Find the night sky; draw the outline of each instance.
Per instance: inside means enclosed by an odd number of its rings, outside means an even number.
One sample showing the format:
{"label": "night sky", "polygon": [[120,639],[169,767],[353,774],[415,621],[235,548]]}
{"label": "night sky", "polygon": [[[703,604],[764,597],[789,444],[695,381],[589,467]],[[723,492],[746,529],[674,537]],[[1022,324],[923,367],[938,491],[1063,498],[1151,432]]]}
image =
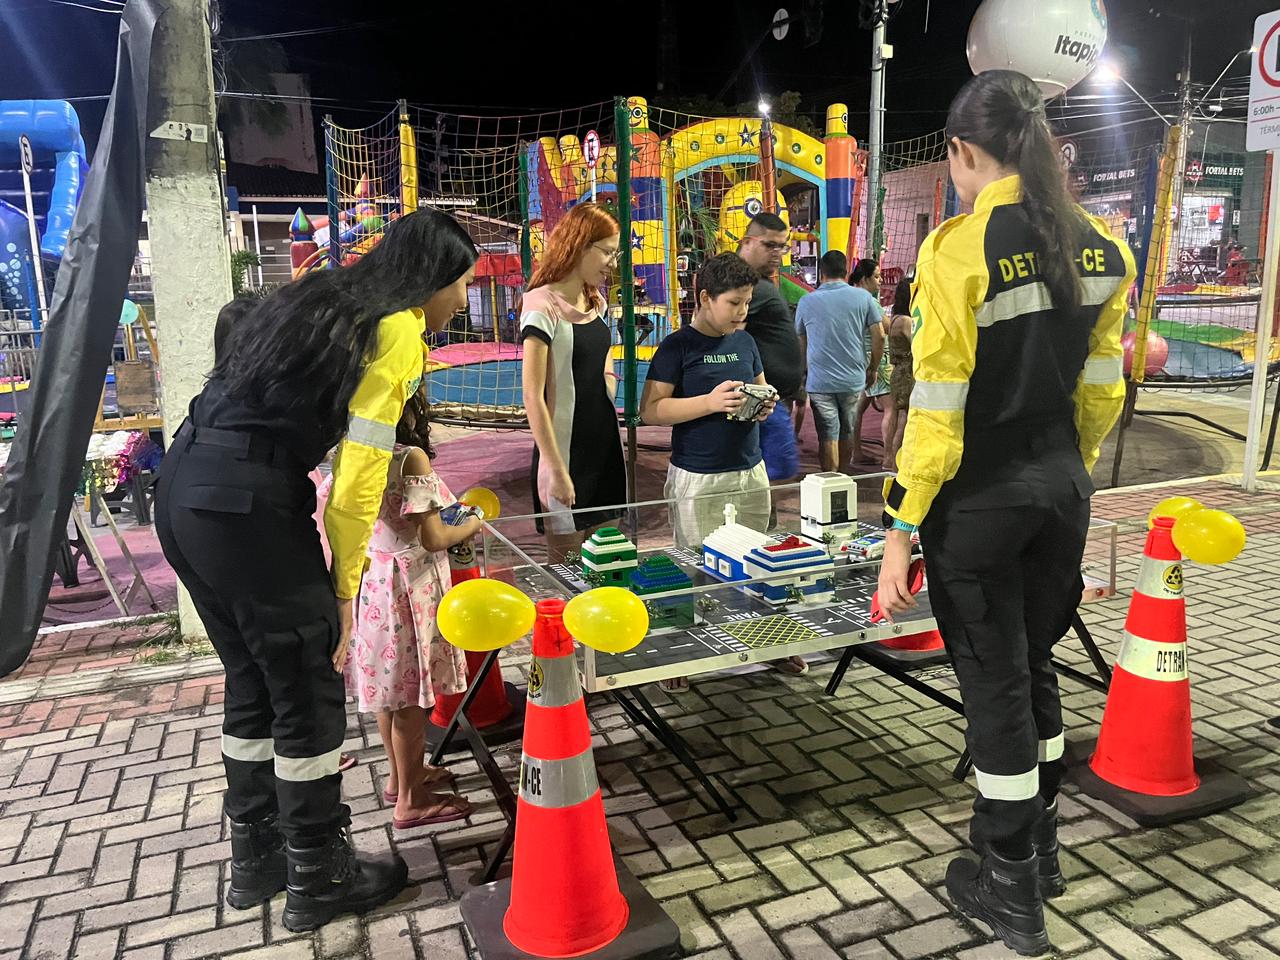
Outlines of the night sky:
{"label": "night sky", "polygon": [[[240,35],[315,30],[326,32],[280,38],[292,70],[310,74],[317,113],[329,113],[352,127],[370,122],[398,97],[442,108],[507,112],[573,106],[623,94],[641,94],[660,104],[656,24],[645,20],[609,21],[615,4],[428,4],[397,22],[377,12],[393,5],[329,0],[222,0],[225,32]],[[0,0],[0,96],[90,98],[110,92],[118,17],[48,0]],[[1276,6],[1276,0],[1107,0],[1110,28],[1108,55],[1150,100],[1175,89],[1186,16],[1196,17],[1193,76],[1204,84],[1213,79],[1236,51],[1249,45],[1254,17]],[[887,140],[915,136],[941,127],[949,98],[970,74],[964,55],[964,33],[979,0],[903,0],[893,6],[888,38],[897,50],[888,72]],[[795,24],[786,40],[766,39],[726,99],[732,102],[793,89],[804,95],[804,108],[820,115],[828,101],[849,102],[854,134],[865,134],[870,34],[857,26],[857,2],[827,0],[820,43],[807,48],[804,28]],[[672,0],[679,64],[675,95],[717,94],[766,27],[780,3],[798,13],[804,0],[744,0],[731,6],[702,0]],[[77,103],[91,149],[105,103],[87,98]],[[636,9],[658,10],[658,0],[636,0]],[[1229,76],[1246,77],[1243,57]],[[74,0],[108,7],[113,0]]]}

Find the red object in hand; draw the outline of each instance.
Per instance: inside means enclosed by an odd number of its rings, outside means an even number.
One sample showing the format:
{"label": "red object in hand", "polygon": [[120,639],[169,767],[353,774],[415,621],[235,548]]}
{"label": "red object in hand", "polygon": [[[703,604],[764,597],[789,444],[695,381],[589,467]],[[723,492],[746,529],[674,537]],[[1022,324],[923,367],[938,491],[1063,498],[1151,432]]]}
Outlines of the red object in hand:
{"label": "red object in hand", "polygon": [[[910,565],[907,576],[909,591],[912,595],[917,594],[923,587],[925,571],[924,558],[916,558]],[[872,599],[870,615],[872,623],[880,623],[886,619],[880,609],[877,590]]]}

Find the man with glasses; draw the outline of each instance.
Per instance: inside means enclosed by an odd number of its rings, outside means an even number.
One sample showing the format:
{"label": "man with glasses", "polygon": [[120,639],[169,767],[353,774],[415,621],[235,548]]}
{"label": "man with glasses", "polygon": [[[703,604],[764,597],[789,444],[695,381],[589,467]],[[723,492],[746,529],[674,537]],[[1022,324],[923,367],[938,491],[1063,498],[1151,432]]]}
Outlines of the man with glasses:
{"label": "man with glasses", "polygon": [[[758,275],[746,321],[746,330],[755,340],[762,362],[766,381],[778,391],[779,401],[772,415],[760,425],[760,446],[770,483],[793,481],[801,472],[792,416],[793,405],[802,397],[805,360],[789,306],[778,289],[776,277],[789,244],[789,227],[778,215],[763,211],[752,218],[737,252]],[[772,664],[783,672],[801,674],[809,669],[801,657],[791,657]],[[776,526],[776,505],[770,517],[770,530]]]}

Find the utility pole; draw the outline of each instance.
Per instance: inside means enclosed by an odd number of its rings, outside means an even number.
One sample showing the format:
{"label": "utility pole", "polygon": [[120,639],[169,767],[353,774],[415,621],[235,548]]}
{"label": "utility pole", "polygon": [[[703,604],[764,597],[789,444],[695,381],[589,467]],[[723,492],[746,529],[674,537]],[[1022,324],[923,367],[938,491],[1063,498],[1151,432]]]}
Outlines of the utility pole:
{"label": "utility pole", "polygon": [[1188,20],[1185,25],[1185,44],[1184,61],[1179,77],[1179,122],[1182,132],[1176,157],[1172,195],[1172,202],[1177,212],[1175,229],[1169,248],[1170,261],[1166,268],[1178,260],[1182,225],[1185,221],[1184,196],[1193,107],[1191,79],[1192,25]]}
{"label": "utility pole", "polygon": [[[158,24],[153,48],[150,128],[146,191],[158,340],[161,395],[165,434],[170,441],[185,417],[190,399],[200,391],[213,362],[212,334],[217,312],[232,296],[229,242],[226,233],[216,123],[208,0],[167,0],[167,7]],[[180,628],[185,636],[203,636],[204,630],[185,590],[179,589]]]}
{"label": "utility pole", "polygon": [[865,244],[866,256],[879,258],[878,242],[880,227],[879,220],[880,210],[879,199],[881,184],[881,154],[883,143],[883,125],[885,105],[885,62],[892,57],[892,48],[886,42],[887,0],[870,0],[872,8],[872,54],[867,176],[867,196],[868,208],[866,240]]}

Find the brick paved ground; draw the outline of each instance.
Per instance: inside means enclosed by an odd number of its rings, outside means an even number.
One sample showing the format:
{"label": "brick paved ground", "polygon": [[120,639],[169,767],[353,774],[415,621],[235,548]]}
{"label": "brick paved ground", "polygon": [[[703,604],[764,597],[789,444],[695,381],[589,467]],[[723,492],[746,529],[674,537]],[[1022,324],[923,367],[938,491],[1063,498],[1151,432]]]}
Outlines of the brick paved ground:
{"label": "brick paved ground", "polygon": [[[264,908],[240,914],[221,904],[227,852],[220,812],[220,672],[207,657],[148,666],[137,654],[166,629],[163,624],[123,633],[103,629],[43,639],[31,665],[0,688],[0,959],[346,958],[447,960],[472,956],[455,903],[501,830],[500,817],[473,762],[457,762],[460,784],[478,806],[470,821],[393,839],[380,793],[383,767],[374,727],[352,715],[349,744],[363,760],[344,780],[358,846],[373,852],[395,846],[408,861],[416,886],[372,916],[335,923],[315,936],[292,936],[279,925],[280,897]],[[853,669],[837,699],[822,695],[830,663],[799,679],[768,673],[701,681],[675,702],[654,695],[709,770],[736,787],[748,806],[735,824],[714,811],[670,756],[639,735],[609,701],[592,703],[597,760],[615,846],[679,923],[688,954],[708,960],[946,957],[967,960],[1013,956],[952,912],[939,886],[947,861],[961,846],[973,787],[948,777],[963,735],[956,717],[865,667]],[[1246,776],[1256,795],[1230,812],[1169,829],[1143,830],[1114,810],[1069,788],[1062,802],[1070,893],[1049,909],[1050,936],[1062,955],[1077,958],[1280,958],[1280,740],[1262,722],[1280,710],[1280,488],[1249,498],[1221,483],[1176,489],[1239,510],[1251,534],[1246,554],[1228,568],[1187,570],[1198,750]],[[1065,680],[1064,701],[1073,737],[1096,731],[1102,696]],[[1120,598],[1086,608],[1085,618],[1110,657],[1114,655],[1128,590]],[[1166,490],[1098,497],[1097,515],[1137,521]],[[1132,583],[1141,534],[1122,537],[1121,582]],[[1067,640],[1063,658],[1084,663],[1078,644]],[[519,750],[507,748],[498,758],[513,773]]]}

